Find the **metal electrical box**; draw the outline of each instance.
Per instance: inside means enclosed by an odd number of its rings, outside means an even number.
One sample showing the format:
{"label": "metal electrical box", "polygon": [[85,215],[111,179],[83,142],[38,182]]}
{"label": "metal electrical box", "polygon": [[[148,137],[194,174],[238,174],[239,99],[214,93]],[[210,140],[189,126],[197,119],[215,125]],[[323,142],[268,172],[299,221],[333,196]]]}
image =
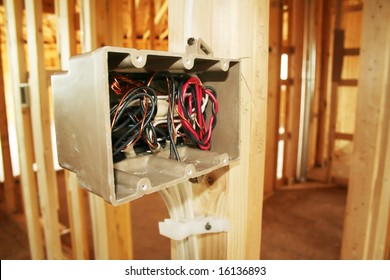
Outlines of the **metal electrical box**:
{"label": "metal electrical box", "polygon": [[[173,54],[165,52],[112,47],[103,47],[92,52],[72,57],[69,64],[69,71],[52,75],[52,85],[58,155],[60,165],[64,168],[76,173],[80,186],[100,196],[106,201],[114,205],[120,204],[204,174],[226,165],[239,157],[239,95],[240,65],[238,60],[219,59],[197,54]],[[181,96],[188,104],[186,116],[195,118],[189,125],[182,108],[183,102],[173,95],[176,88],[184,87],[181,80],[195,78],[206,91],[213,92],[213,96],[199,97],[198,104],[192,98],[191,92],[184,90]],[[204,117],[204,126],[212,121],[212,133],[207,145],[193,136],[186,137],[199,123],[198,117]],[[129,118],[116,124],[117,118],[122,118],[127,114]],[[198,146],[189,142],[187,138],[193,138],[198,142]],[[131,136],[130,130],[138,131],[135,136]],[[181,132],[184,126],[191,131]],[[157,125],[158,115],[162,121]],[[172,150],[176,151],[176,156],[172,156]],[[213,105],[206,105],[211,99]],[[195,97],[198,91],[192,90]],[[161,144],[158,139],[165,139]],[[136,97],[131,99],[131,93]],[[202,111],[196,111],[197,106]],[[122,133],[118,136],[115,131]],[[210,120],[211,115],[216,118]]]}

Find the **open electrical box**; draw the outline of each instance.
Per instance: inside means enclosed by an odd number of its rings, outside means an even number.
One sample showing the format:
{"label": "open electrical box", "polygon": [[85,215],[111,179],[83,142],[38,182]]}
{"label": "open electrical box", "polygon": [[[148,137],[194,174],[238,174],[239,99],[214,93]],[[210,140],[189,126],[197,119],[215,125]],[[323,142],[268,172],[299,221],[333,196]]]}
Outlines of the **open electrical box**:
{"label": "open electrical box", "polygon": [[69,71],[52,75],[52,83],[57,143],[59,162],[62,167],[76,173],[80,186],[98,195],[111,204],[117,205],[210,172],[225,165],[239,157],[239,109],[240,97],[239,93],[240,65],[238,60],[220,59],[197,53],[175,54],[158,51],[140,50],[115,47],[103,47],[92,52],[72,57],[69,64]]}

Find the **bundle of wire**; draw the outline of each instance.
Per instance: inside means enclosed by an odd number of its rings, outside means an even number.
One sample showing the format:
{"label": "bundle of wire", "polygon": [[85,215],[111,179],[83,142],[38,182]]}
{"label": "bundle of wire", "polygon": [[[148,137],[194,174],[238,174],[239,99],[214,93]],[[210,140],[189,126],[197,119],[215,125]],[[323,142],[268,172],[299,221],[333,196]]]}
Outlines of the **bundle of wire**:
{"label": "bundle of wire", "polygon": [[[125,158],[124,151],[129,147],[139,146],[152,152],[157,151],[169,145],[171,159],[180,160],[180,156],[177,148],[178,144],[195,145],[204,150],[209,150],[212,131],[216,124],[216,117],[218,110],[217,93],[212,87],[204,86],[198,77],[185,75],[173,75],[168,72],[155,72],[146,80],[145,75],[123,74],[112,72],[110,79],[110,87],[114,96],[111,100],[111,108],[110,112],[111,124],[113,157],[115,162]],[[157,115],[160,106],[166,105],[167,111],[163,117]],[[206,108],[211,103],[211,115],[207,121]],[[161,81],[165,84],[165,88],[161,85]]]}

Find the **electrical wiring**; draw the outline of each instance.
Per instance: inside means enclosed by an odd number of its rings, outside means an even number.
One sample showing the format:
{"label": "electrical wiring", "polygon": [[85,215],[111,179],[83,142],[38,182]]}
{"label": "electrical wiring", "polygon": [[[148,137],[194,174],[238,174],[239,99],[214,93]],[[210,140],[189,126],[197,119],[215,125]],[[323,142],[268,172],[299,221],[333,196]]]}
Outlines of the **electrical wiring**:
{"label": "electrical wiring", "polygon": [[[151,125],[151,121],[156,109],[156,103],[157,99],[156,92],[152,88],[145,86],[139,87],[125,93],[118,105],[112,107],[110,114],[112,116],[111,127],[112,132],[122,131],[124,126],[128,128],[118,137],[113,142],[113,154],[114,156],[131,145],[133,145],[137,143],[142,136],[151,148],[156,147],[156,140],[154,126]],[[134,101],[138,101],[138,106],[128,106]],[[148,131],[152,132],[152,137],[147,133],[144,133]]]}
{"label": "electrical wiring", "polygon": [[[204,87],[199,79],[195,77],[191,77],[185,82],[179,90],[180,93],[178,97],[179,101],[177,106],[177,110],[186,135],[190,139],[197,144],[200,149],[206,150],[210,149],[210,142],[212,129],[214,128],[216,121],[216,115],[218,111],[218,103],[216,99],[216,93],[214,89],[210,87]],[[208,96],[207,101],[211,100],[212,106],[212,115],[207,125],[206,122],[205,113],[202,104],[204,96]],[[188,91],[191,93],[187,96]]]}
{"label": "electrical wiring", "polygon": [[[218,109],[217,92],[209,86],[204,86],[198,77],[185,74],[175,74],[165,71],[163,72],[143,73],[110,73],[110,111],[112,142],[112,148],[114,161],[118,161],[126,157],[126,150],[130,147],[137,148],[137,152],[156,152],[162,149],[169,149],[170,159],[181,161],[178,147],[182,145],[196,146],[203,150],[209,150],[211,146],[212,131],[216,124]],[[212,109],[207,109],[210,105]]]}

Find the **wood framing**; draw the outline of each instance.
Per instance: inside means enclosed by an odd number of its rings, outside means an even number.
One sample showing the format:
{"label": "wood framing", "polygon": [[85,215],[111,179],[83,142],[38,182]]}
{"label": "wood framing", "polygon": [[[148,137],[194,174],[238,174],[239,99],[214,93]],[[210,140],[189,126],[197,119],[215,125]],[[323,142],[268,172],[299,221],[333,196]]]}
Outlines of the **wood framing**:
{"label": "wood framing", "polygon": [[28,48],[29,76],[29,84],[30,94],[32,123],[34,143],[34,149],[37,167],[37,175],[39,194],[41,213],[42,213],[46,250],[48,259],[63,259],[62,253],[58,215],[58,208],[59,210],[57,187],[56,174],[54,168],[51,137],[50,114],[50,103],[47,84],[45,75],[42,75],[45,71],[43,47],[42,24],[42,3],[39,1],[33,1],[27,0],[25,2]]}
{"label": "wood framing", "polygon": [[342,177],[344,181],[348,181],[348,172],[354,136],[355,126],[356,107],[359,65],[361,24],[361,4],[359,9],[350,9],[340,1],[335,1],[335,12],[333,24],[334,28],[333,41],[331,76],[329,116],[327,158],[328,162],[327,171],[327,177],[328,183]]}
{"label": "wood framing", "polygon": [[327,172],[327,181],[330,183],[332,180],[332,171],[333,159],[335,143],[335,139],[337,116],[338,98],[338,84],[341,78],[343,56],[342,55],[342,51],[344,47],[344,31],[341,29],[342,25],[342,1],[336,1],[335,10],[335,19],[333,35],[332,62],[330,96],[330,110],[328,142],[328,154],[327,158],[329,162]]}
{"label": "wood framing", "polygon": [[[80,188],[77,181],[76,175],[70,171],[64,170],[65,181],[67,197],[67,201],[72,250],[72,259],[89,259],[89,249],[87,231],[86,206],[83,194],[85,191]],[[59,52],[62,69],[67,71],[69,63],[69,59],[71,56],[76,54],[76,32],[74,24],[75,12],[75,0],[56,0],[55,4],[55,8],[58,21],[57,26],[57,36],[59,44]]]}
{"label": "wood framing", "polygon": [[[187,37],[200,37],[212,47],[215,57],[241,58],[241,130],[240,161],[230,163],[230,167],[207,174],[220,183],[212,197],[218,197],[221,215],[229,218],[232,227],[228,234],[212,234],[202,237],[204,243],[210,248],[201,258],[210,258],[217,257],[211,251],[226,250],[227,259],[258,259],[260,254],[261,224],[262,202],[263,197],[266,120],[268,49],[269,1],[258,1],[254,2],[233,0],[224,2],[210,1],[189,1],[169,0],[169,50],[173,52],[183,52]],[[198,199],[205,199],[208,204],[207,194],[210,190],[208,185],[204,183],[197,187]]]}
{"label": "wood framing", "polygon": [[276,185],[277,169],[278,144],[279,136],[280,96],[280,69],[282,49],[282,1],[278,0],[275,0],[270,2],[269,45],[269,54],[268,79],[267,117],[266,160],[267,163],[265,167],[264,196],[267,197],[273,193]]}
{"label": "wood framing", "polygon": [[388,171],[390,167],[390,92],[390,3],[385,0],[377,1],[364,1],[363,18],[363,27],[361,41],[361,54],[357,105],[356,130],[354,137],[354,150],[351,165],[349,190],[348,194],[341,255],[341,259],[381,259],[385,258],[386,235],[388,231],[390,191],[390,175]]}
{"label": "wood framing", "polygon": [[3,73],[2,54],[0,54],[0,132],[1,140],[0,138],[1,147],[1,151],[3,164],[4,184],[4,190],[5,202],[7,207],[7,211],[11,213],[15,212],[16,208],[15,193],[15,186],[13,174],[9,142],[7,117],[6,102],[5,94]]}
{"label": "wood framing", "polygon": [[289,46],[294,48],[294,53],[289,56],[289,61],[288,68],[289,78],[293,78],[293,84],[289,87],[288,96],[286,118],[286,131],[288,135],[290,135],[289,141],[286,141],[285,149],[284,172],[288,184],[294,183],[296,178],[297,168],[298,142],[301,96],[302,73],[303,51],[303,41],[304,19],[305,9],[304,0],[288,0],[288,6],[291,10],[290,12],[288,36]]}
{"label": "wood framing", "polygon": [[302,168],[306,168],[306,171],[312,170],[316,164],[317,147],[319,132],[318,134],[319,129],[320,111],[320,102],[322,93],[326,98],[326,91],[324,94],[321,92],[322,86],[322,71],[323,67],[321,63],[321,59],[324,51],[322,41],[324,31],[327,32],[326,27],[324,27],[324,21],[323,19],[325,6],[328,1],[320,0],[314,2],[314,9],[312,17],[314,17],[314,23],[313,30],[315,38],[314,37],[315,45],[315,56],[314,83],[313,94],[310,113],[309,128],[309,132],[307,164],[306,166],[302,166]]}
{"label": "wood framing", "polygon": [[9,59],[9,64],[12,65],[10,72],[12,77],[13,93],[15,112],[16,127],[18,143],[23,200],[30,250],[32,259],[45,259],[43,235],[40,226],[37,187],[33,167],[34,159],[33,142],[31,124],[30,109],[26,104],[22,105],[21,92],[21,85],[27,83],[27,71],[24,56],[24,50],[22,34],[23,10],[23,4],[22,0],[4,0],[7,20],[7,40]]}
{"label": "wood framing", "polygon": [[322,166],[326,164],[328,160],[327,154],[328,142],[328,135],[329,127],[328,123],[329,119],[329,107],[328,105],[329,101],[328,94],[330,86],[329,83],[329,76],[331,49],[331,30],[332,32],[331,23],[331,1],[324,1],[323,5],[323,24],[321,41],[322,45],[321,47],[323,51],[322,52],[319,62],[320,66],[321,80],[319,86],[319,100],[318,123],[318,134],[316,146],[316,155],[315,162],[317,166]]}
{"label": "wood framing", "polygon": [[[93,194],[89,194],[89,199],[91,210],[92,227],[95,259],[132,259],[132,253],[131,218],[130,211],[130,203],[115,207],[104,202],[103,199]],[[100,11],[99,17],[103,16],[115,26],[119,26],[118,22],[114,23],[114,21],[122,21],[121,17],[110,18],[109,11],[104,9],[106,6],[104,1],[88,0],[81,0],[81,26],[84,36],[82,39],[82,48],[83,52],[95,50],[98,47],[118,42],[118,36],[116,36],[115,42],[110,38],[108,33],[102,28],[99,29],[97,24],[98,18],[98,11]]]}

